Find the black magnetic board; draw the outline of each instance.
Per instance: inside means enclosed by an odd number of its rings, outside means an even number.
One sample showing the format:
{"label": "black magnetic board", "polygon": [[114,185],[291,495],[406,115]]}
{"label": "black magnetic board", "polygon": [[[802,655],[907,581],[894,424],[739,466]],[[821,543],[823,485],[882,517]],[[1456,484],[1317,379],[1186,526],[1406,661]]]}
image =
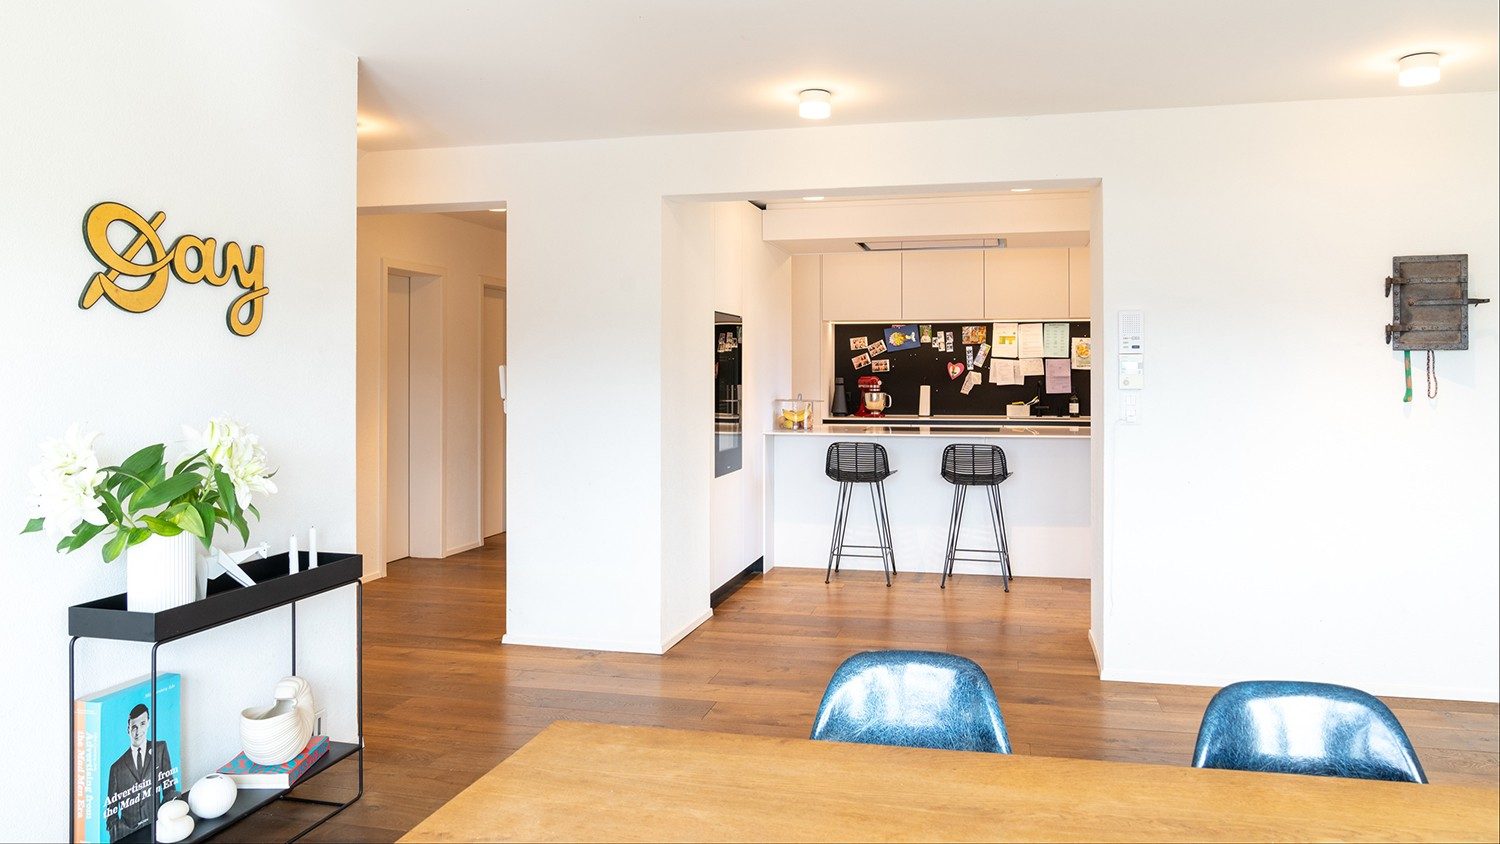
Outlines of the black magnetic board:
{"label": "black magnetic board", "polygon": [[[963,340],[963,326],[986,326],[986,341],[992,341],[993,322],[970,322],[966,323],[930,323],[935,331],[953,331],[955,343],[953,353],[939,351],[926,344],[910,349],[874,356],[872,360],[890,360],[891,370],[877,373],[868,366],[856,371],[852,361],[862,351],[850,350],[850,338],[865,337],[871,343],[884,338],[884,330],[894,326],[890,324],[834,324],[834,376],[843,378],[851,415],[858,406],[857,378],[870,374],[882,380],[882,390],[891,396],[892,402],[891,415],[915,415],[918,409],[919,386],[925,384],[932,386],[931,411],[937,416],[1001,416],[1010,402],[1042,399],[1031,409],[1034,416],[1066,416],[1069,395],[1078,396],[1081,416],[1090,416],[1090,370],[1073,369],[1070,394],[1050,394],[1043,392],[1045,376],[1028,376],[1022,385],[996,385],[988,382],[988,359],[982,369],[986,379],[966,396],[960,392],[964,378],[950,379],[947,369],[948,362],[966,362]],[[1070,337],[1090,337],[1090,321],[1068,322]],[[1039,320],[1024,320],[1018,322],[1044,322]]]}

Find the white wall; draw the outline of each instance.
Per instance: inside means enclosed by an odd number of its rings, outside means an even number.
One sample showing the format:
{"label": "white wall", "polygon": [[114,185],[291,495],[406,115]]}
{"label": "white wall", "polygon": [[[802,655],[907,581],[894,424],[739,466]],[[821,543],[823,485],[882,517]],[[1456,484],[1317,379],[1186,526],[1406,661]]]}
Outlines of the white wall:
{"label": "white wall", "polygon": [[711,203],[714,226],[713,309],[743,317],[742,384],[743,449],[741,470],[712,480],[711,489],[709,587],[716,590],[765,554],[764,514],[765,434],[771,424],[772,401],[791,396],[790,293],[790,258],[784,251],[761,240],[761,211],[749,202]]}
{"label": "white wall", "polygon": [[[358,217],[357,273],[358,277],[358,507],[361,547],[370,548],[371,560],[383,560],[383,538],[378,526],[383,510],[379,470],[382,447],[381,415],[384,404],[380,375],[385,365],[383,301],[387,268],[400,268],[438,277],[441,300],[439,330],[413,331],[414,354],[427,347],[442,373],[432,387],[441,397],[423,403],[441,429],[441,460],[440,473],[427,493],[412,497],[438,509],[434,517],[441,523],[440,543],[419,554],[444,556],[482,544],[481,503],[481,392],[494,386],[493,373],[481,371],[482,277],[505,278],[505,232],[439,214],[365,214]],[[416,464],[420,455],[413,449],[413,477],[432,475]],[[423,408],[413,405],[414,430]]]}
{"label": "white wall", "polygon": [[[0,139],[0,276],[11,302],[0,310],[0,393],[8,398],[0,417],[0,561],[1,617],[10,763],[0,768],[0,836],[16,840],[63,840],[67,834],[67,606],[124,591],[124,563],[103,564],[97,544],[63,558],[39,535],[18,536],[25,514],[28,469],[38,461],[37,446],[77,421],[102,432],[101,456],[118,460],[151,441],[181,447],[180,425],[232,414],[259,434],[278,472],[279,494],[259,503],[265,518],[251,534],[283,548],[288,534],[316,523],[324,550],[356,550],[354,487],[354,232],[356,63],[353,56],[314,42],[246,7],[184,2],[142,4],[8,3],[0,10],[0,80],[9,108]],[[95,265],[80,236],[80,221],[92,203],[116,199],[146,214],[165,211],[164,235],[192,234],[266,247],[264,323],[250,338],[233,337],[224,325],[231,289],[171,282],[161,305],[146,314],[128,314],[102,301],[86,312],[76,302]],[[239,709],[269,700],[272,685],[289,670],[288,610],[162,647],[162,667],[183,673],[185,774],[190,782],[236,754]],[[335,738],[354,736],[353,590],[309,601],[299,613],[301,670],[330,711]],[[78,688],[83,694],[148,671],[148,647],[82,643]]]}
{"label": "white wall", "polygon": [[[1497,430],[1496,305],[1475,309],[1471,350],[1438,353],[1442,398],[1401,406],[1399,358],[1379,342],[1390,304],[1378,294],[1393,255],[1467,251],[1477,296],[1494,296],[1497,261],[1497,96],[1486,93],[642,138],[368,154],[361,161],[361,206],[509,201],[511,261],[529,283],[512,285],[513,434],[549,433],[511,462],[512,486],[539,485],[582,462],[574,446],[599,434],[595,418],[561,419],[553,412],[573,391],[543,339],[558,318],[633,325],[642,343],[622,345],[614,380],[600,386],[600,399],[639,411],[611,419],[609,441],[619,460],[586,501],[541,496],[512,506],[507,641],[602,642],[645,650],[662,617],[663,530],[704,523],[709,473],[697,471],[695,450],[662,450],[668,430],[696,430],[709,405],[683,383],[693,369],[672,355],[676,337],[697,338],[696,317],[665,302],[661,197],[802,195],[871,186],[922,185],[958,190],[1032,179],[1102,179],[1095,248],[1097,367],[1111,372],[1117,310],[1143,308],[1150,349],[1140,425],[1101,421],[1095,430],[1100,489],[1103,661],[1106,678],[1215,683],[1250,676],[1304,677],[1351,683],[1381,693],[1497,698]],[[554,541],[582,523],[598,538],[583,554]],[[1094,404],[1102,421],[1118,417],[1119,393],[1103,387]]]}

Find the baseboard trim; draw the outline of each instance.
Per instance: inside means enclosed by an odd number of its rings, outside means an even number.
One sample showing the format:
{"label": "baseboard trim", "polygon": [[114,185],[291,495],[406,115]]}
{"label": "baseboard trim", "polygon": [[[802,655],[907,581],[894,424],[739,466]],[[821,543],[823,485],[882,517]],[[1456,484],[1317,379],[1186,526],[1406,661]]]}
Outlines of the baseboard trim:
{"label": "baseboard trim", "polygon": [[481,540],[450,548],[445,549],[443,553],[444,558],[452,555],[479,548],[484,545],[484,540]]}
{"label": "baseboard trim", "polygon": [[506,632],[501,638],[502,645],[518,645],[578,650],[590,650],[650,654],[658,655],[662,652],[658,642],[636,642],[617,640],[565,637]]}
{"label": "baseboard trim", "polygon": [[762,556],[748,566],[712,592],[710,596],[710,609],[715,608],[758,574],[764,573],[764,557]]}
{"label": "baseboard trim", "polygon": [[664,654],[706,621],[713,616],[713,610],[710,608],[675,634],[662,642],[659,653]]}
{"label": "baseboard trim", "polygon": [[1091,626],[1087,632],[1087,639],[1092,651],[1094,660],[1096,664],[1096,668],[1100,673],[1102,678],[1103,667],[1099,644],[1094,630]]}
{"label": "baseboard trim", "polygon": [[[1355,677],[1321,676],[1315,677],[1299,676],[1292,671],[1270,679],[1293,680],[1307,680],[1351,686],[1382,698],[1406,698],[1493,703],[1498,702],[1496,689],[1437,686],[1415,684],[1371,682]],[[1197,674],[1152,670],[1127,670],[1102,671],[1100,679],[1107,681],[1147,683],[1221,688],[1237,681],[1268,678],[1261,676],[1239,676],[1208,674]]]}

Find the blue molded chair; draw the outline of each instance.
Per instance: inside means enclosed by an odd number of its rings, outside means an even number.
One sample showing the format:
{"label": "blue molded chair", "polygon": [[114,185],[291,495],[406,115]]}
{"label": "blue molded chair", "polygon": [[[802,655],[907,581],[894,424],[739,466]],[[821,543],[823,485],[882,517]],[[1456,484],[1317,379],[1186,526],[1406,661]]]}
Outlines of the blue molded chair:
{"label": "blue molded chair", "polygon": [[892,650],[865,652],[849,657],[835,672],[822,699],[811,733],[811,739],[897,746],[1004,753],[1011,753],[1009,739],[994,691],[984,671],[971,660],[947,653]]}
{"label": "blue molded chair", "polygon": [[1197,767],[1424,783],[1428,782],[1409,738],[1389,708],[1373,696],[1356,689],[1331,684],[1282,681],[1237,682],[1220,690],[1207,706],[1198,736],[1192,766]]}

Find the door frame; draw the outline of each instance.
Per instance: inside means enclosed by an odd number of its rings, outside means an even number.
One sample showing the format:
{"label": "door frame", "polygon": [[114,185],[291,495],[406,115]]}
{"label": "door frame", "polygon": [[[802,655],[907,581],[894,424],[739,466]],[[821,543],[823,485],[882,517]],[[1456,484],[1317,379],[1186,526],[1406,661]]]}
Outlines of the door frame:
{"label": "door frame", "polygon": [[[376,385],[377,433],[377,464],[375,491],[376,507],[370,517],[374,520],[374,566],[366,559],[366,578],[383,577],[386,573],[386,531],[388,499],[387,493],[388,473],[387,459],[390,431],[388,405],[390,386],[388,381],[389,351],[385,333],[389,318],[389,279],[392,274],[436,282],[440,309],[447,292],[445,281],[449,274],[447,268],[411,260],[382,257],[380,262],[379,317],[381,328]],[[447,508],[444,460],[440,459],[436,467],[440,492],[438,505],[439,540],[446,522]],[[446,401],[438,403],[437,450],[441,456],[445,453],[442,438],[446,420]],[[440,383],[446,382],[446,357],[438,354],[438,368]],[[443,339],[440,331],[438,341],[441,352]]]}
{"label": "door frame", "polygon": [[[484,358],[485,346],[484,300],[487,290],[498,290],[505,303],[505,318],[508,326],[509,301],[507,283],[504,277],[481,274],[479,278],[478,295],[475,311],[480,315],[479,341],[476,356],[476,369],[480,374],[480,385],[495,374],[485,372]],[[477,476],[477,490],[479,533],[477,548],[488,540],[484,525],[485,503],[485,469],[486,457],[483,400],[481,392],[481,400],[477,402],[476,449],[480,464]],[[507,424],[506,450],[508,454],[509,434]],[[497,388],[496,382],[490,382],[490,388]],[[508,333],[507,329],[507,351],[506,358],[508,362]],[[504,520],[508,531],[508,517]],[[508,471],[504,475],[508,484]],[[487,389],[481,385],[481,390]]]}

